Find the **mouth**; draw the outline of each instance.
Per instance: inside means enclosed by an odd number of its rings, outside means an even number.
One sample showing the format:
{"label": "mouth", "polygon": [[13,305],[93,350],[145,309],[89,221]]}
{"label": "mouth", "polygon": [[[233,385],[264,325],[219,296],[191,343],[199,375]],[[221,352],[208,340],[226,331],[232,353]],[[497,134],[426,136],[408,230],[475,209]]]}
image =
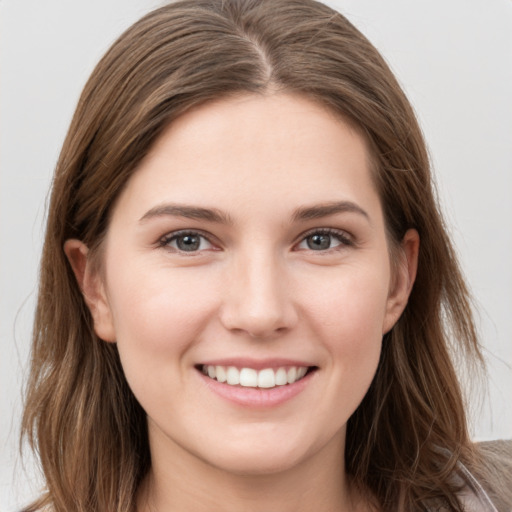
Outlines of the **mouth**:
{"label": "mouth", "polygon": [[243,367],[201,364],[195,368],[209,378],[218,382],[229,386],[238,387],[268,389],[283,387],[296,383],[318,368],[315,366],[282,366],[275,368],[269,368],[257,369],[249,367]]}

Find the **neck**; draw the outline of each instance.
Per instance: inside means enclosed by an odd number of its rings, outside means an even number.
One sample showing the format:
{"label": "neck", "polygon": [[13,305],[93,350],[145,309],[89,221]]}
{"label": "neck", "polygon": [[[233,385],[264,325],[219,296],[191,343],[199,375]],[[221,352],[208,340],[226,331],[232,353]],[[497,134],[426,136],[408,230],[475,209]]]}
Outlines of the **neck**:
{"label": "neck", "polygon": [[170,512],[188,510],[199,512],[210,512],[215,509],[225,512],[267,512],[272,509],[282,512],[298,512],[307,511],[326,512],[335,511],[351,512],[362,510],[361,501],[350,488],[344,469],[343,458],[344,439],[339,439],[292,467],[261,474],[238,474],[214,466],[177,446],[163,457],[161,452],[152,454],[152,467],[140,490],[138,497],[138,510],[142,512]]}

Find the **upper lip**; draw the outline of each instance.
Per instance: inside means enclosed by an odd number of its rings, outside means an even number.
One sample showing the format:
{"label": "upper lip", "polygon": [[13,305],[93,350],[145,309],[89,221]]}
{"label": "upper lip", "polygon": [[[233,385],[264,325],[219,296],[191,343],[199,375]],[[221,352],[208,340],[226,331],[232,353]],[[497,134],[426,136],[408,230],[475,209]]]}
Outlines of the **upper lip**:
{"label": "upper lip", "polygon": [[277,368],[290,366],[301,367],[307,367],[316,366],[308,362],[306,362],[293,359],[283,358],[269,358],[265,359],[243,358],[236,357],[238,358],[226,358],[209,360],[203,361],[198,364],[199,367],[206,366],[221,366],[228,367],[230,366],[238,368],[251,368],[256,370],[260,370],[270,368]]}

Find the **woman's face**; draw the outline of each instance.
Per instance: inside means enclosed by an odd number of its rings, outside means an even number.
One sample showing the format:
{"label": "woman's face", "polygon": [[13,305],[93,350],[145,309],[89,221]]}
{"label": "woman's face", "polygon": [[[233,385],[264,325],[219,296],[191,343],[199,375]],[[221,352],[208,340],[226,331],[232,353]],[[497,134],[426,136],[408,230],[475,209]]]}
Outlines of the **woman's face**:
{"label": "woman's face", "polygon": [[128,383],[147,414],[153,462],[163,457],[213,466],[229,472],[246,474],[267,473],[295,467],[308,460],[334,453],[341,465],[347,420],[359,405],[374,376],[380,355],[382,335],[393,326],[405,305],[412,281],[417,239],[409,233],[403,245],[406,263],[392,274],[382,209],[370,172],[369,154],[363,137],[349,125],[311,101],[297,96],[278,94],[265,96],[247,95],[206,104],[182,116],[167,129],[127,185],[116,204],[106,238],[102,273],[89,281],[95,283],[89,298],[98,336],[117,344]]}

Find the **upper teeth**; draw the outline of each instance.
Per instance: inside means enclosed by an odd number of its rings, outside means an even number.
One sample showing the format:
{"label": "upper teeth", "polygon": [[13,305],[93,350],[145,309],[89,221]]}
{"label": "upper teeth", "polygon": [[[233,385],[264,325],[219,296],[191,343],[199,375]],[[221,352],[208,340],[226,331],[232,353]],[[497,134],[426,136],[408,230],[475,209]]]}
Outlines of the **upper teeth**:
{"label": "upper teeth", "polygon": [[268,368],[258,371],[251,368],[239,368],[232,366],[227,367],[223,366],[203,365],[202,370],[204,374],[217,381],[223,383],[230,385],[240,385],[246,387],[270,388],[294,383],[306,375],[308,367],[295,367],[297,366],[274,368]]}

